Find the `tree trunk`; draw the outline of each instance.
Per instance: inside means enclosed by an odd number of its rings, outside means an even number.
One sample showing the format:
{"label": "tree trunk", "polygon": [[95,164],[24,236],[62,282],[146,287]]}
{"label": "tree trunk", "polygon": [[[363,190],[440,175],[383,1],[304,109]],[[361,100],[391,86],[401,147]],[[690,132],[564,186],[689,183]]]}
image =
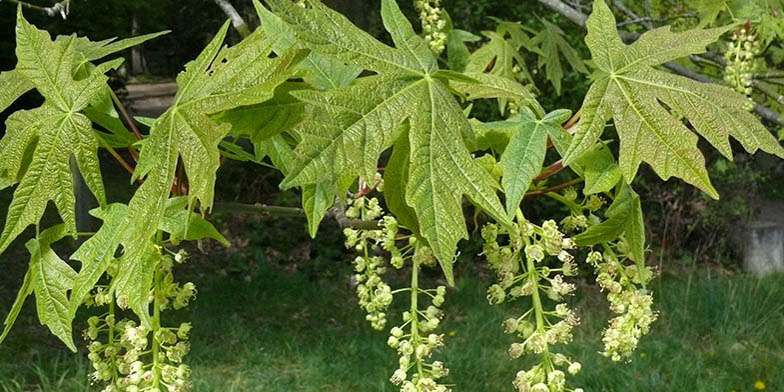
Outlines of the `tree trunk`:
{"label": "tree trunk", "polygon": [[[145,71],[142,48],[142,45],[137,45],[132,47],[131,58],[131,75],[135,75],[144,73]],[[134,37],[139,35],[139,28],[138,19],[135,13],[132,17],[131,36]]]}

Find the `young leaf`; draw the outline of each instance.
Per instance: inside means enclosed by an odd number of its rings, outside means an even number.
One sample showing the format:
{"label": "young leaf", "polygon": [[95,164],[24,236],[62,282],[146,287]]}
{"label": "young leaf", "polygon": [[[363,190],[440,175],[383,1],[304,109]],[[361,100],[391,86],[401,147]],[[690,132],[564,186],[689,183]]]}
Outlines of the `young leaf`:
{"label": "young leaf", "polygon": [[559,110],[548,114],[540,120],[527,108],[523,108],[519,116],[511,118],[507,122],[517,125],[501,157],[500,162],[503,172],[502,185],[506,198],[506,210],[510,218],[515,215],[524,196],[534,178],[538,175],[542,168],[547,147],[547,141],[549,134],[560,131],[562,123],[570,117],[570,110]]}
{"label": "young leaf", "polygon": [[731,27],[673,33],[667,26],[644,34],[630,46],[623,44],[616,29],[614,16],[603,0],[595,0],[593,13],[587,22],[588,30],[586,41],[597,67],[596,78],[584,100],[581,119],[574,139],[563,160],[567,165],[593,147],[609,118],[614,118],[620,141],[620,169],[627,183],[633,179],[641,162],[647,162],[661,178],[678,177],[700,188],[716,199],[718,194],[710,183],[702,155],[697,147],[698,137],[679,119],[684,116],[696,132],[702,136],[728,158],[732,157],[728,136],[737,139],[746,150],[752,153],[759,149],[784,157],[784,150],[762,124],[750,113],[744,109],[747,99],[728,88],[702,83],[654,69],[653,66],[681,57],[704,51],[705,46],[714,41]]}
{"label": "young leaf", "polygon": [[463,72],[465,69],[471,54],[465,43],[481,41],[481,37],[464,30],[454,28],[451,18],[445,10],[443,13],[446,23],[444,30],[447,36],[446,47],[448,58],[448,69],[458,72]]}
{"label": "young leaf", "polygon": [[519,106],[529,108],[539,116],[544,115],[544,111],[528,87],[521,84],[514,80],[492,74],[477,72],[467,72],[463,74],[479,83],[468,83],[457,81],[450,82],[450,85],[458,91],[466,96],[468,100],[495,98],[502,100],[513,100],[517,102]]}
{"label": "young leaf", "polygon": [[[53,42],[47,32],[36,29],[23,18],[20,7],[17,17],[17,51],[18,63],[16,71],[33,85],[45,98],[45,104],[39,108],[14,113],[7,122],[7,133],[0,142],[0,156],[4,157],[0,165],[0,177],[20,183],[14,194],[0,238],[0,252],[6,249],[12,240],[28,226],[39,221],[49,201],[53,201],[69,232],[75,232],[75,200],[70,162],[74,158],[89,188],[101,204],[106,203],[97,154],[98,141],[93,133],[89,119],[80,112],[105,85],[107,79],[103,74],[120,63],[116,62],[105,63],[94,68],[83,78],[75,80],[72,72],[76,55],[75,46],[75,36],[60,38]],[[25,151],[37,140],[29,166],[23,174]]]}
{"label": "young leaf", "polygon": [[561,62],[561,55],[565,59],[572,69],[581,73],[589,73],[578,53],[566,40],[564,36],[564,32],[556,25],[542,18],[544,26],[532,40],[532,44],[538,44],[540,48],[538,63],[539,68],[545,67],[547,79],[552,83],[559,95],[561,90],[561,83],[564,73],[563,66]]}
{"label": "young leaf", "polygon": [[350,87],[322,92],[301,90],[292,94],[300,100],[316,106],[318,110],[312,117],[299,125],[296,130],[304,138],[296,150],[298,158],[293,168],[281,186],[286,187],[335,179],[345,172],[360,175],[371,181],[377,171],[377,161],[382,152],[391,146],[397,135],[395,131],[403,121],[407,111],[406,104],[410,98],[410,91],[423,82],[395,76],[379,75],[359,79]]}
{"label": "young leaf", "polygon": [[585,154],[580,158],[579,163],[584,170],[585,185],[582,192],[587,195],[605,192],[610,190],[622,179],[622,175],[618,166],[612,154],[604,143],[598,143],[593,150]]}
{"label": "young leaf", "polygon": [[470,133],[470,128],[462,111],[441,79],[433,77],[437,70],[436,60],[421,37],[417,36],[393,0],[382,0],[382,19],[396,46],[392,48],[382,44],[346,21],[344,17],[314,1],[309,8],[303,8],[285,0],[269,0],[272,7],[297,33],[298,38],[313,50],[379,73],[356,81],[352,86],[325,92],[299,91],[294,96],[313,105],[313,115],[296,129],[303,139],[296,149],[297,159],[294,168],[282,184],[283,188],[329,181],[343,175],[360,176],[370,179],[376,174],[379,155],[400,137],[400,126],[407,118],[410,122],[410,172],[405,191],[405,202],[415,211],[420,231],[435,253],[447,277],[451,281],[451,265],[458,240],[467,236],[462,214],[461,200],[464,194],[503,224],[510,223],[497,197],[493,179],[471,158],[461,136]]}
{"label": "young leaf", "polygon": [[97,208],[90,211],[91,215],[104,221],[103,225],[97,233],[88,239],[72,254],[70,258],[81,262],[81,267],[76,277],[69,297],[70,303],[69,312],[72,318],[111,263],[115,256],[116,244],[122,240],[126,228],[123,219],[127,212],[127,206],[119,203],[113,203],[101,208]]}
{"label": "young leaf", "polygon": [[644,246],[645,240],[643,216],[639,197],[628,184],[623,184],[613,203],[606,211],[606,221],[590,227],[584,232],[574,237],[575,241],[580,245],[585,246],[595,245],[599,243],[612,241],[623,235],[630,249],[629,258],[640,264],[644,263]]}
{"label": "young leaf", "polygon": [[30,291],[35,294],[38,318],[42,325],[46,325],[54,335],[61,339],[73,352],[77,351],[73,342],[72,333],[72,318],[69,313],[69,302],[66,294],[72,287],[76,274],[68,264],[57,256],[50,246],[54,242],[62,238],[65,233],[65,227],[60,224],[42,232],[39,238],[29,240],[25,245],[32,256],[28,272],[30,276]]}
{"label": "young leaf", "polygon": [[[139,44],[169,32],[164,30],[164,32],[154,33],[114,42],[114,38],[98,42],[92,42],[83,37],[77,37],[73,43],[78,60],[74,61],[72,72],[74,74],[80,73],[89,62],[100,59],[109,55]],[[0,86],[5,86],[0,93],[0,112],[4,110],[23,94],[36,87],[18,70],[13,70],[0,73]],[[75,38],[67,37],[58,39],[72,40]]]}
{"label": "young leaf", "polygon": [[263,103],[239,107],[222,113],[215,117],[219,122],[227,122],[231,124],[231,135],[235,137],[244,137],[249,139],[254,146],[257,161],[263,158],[264,143],[270,138],[284,131],[290,131],[306,117],[305,110],[305,104],[292,96],[291,92],[304,89],[302,83],[284,83],[277,88],[273,98]]}

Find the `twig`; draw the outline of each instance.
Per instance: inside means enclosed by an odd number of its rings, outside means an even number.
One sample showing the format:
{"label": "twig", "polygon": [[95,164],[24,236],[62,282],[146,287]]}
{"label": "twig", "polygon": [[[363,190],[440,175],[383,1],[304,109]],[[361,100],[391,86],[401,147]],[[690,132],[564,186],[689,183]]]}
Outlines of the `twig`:
{"label": "twig", "polygon": [[44,7],[40,6],[17,0],[4,0],[10,3],[17,4],[25,8],[34,10],[42,12],[47,14],[48,16],[53,17],[59,15],[65,20],[69,12],[69,4],[70,0],[65,0],[57,3],[50,7]]}
{"label": "twig", "polygon": [[753,87],[765,95],[774,100],[780,105],[784,105],[784,96],[778,93],[771,88],[761,82],[757,81],[753,81]]}
{"label": "twig", "polygon": [[636,23],[640,23],[644,25],[648,30],[653,29],[653,25],[651,24],[652,20],[651,18],[647,17],[642,18],[637,15],[632,11],[625,6],[624,6],[622,2],[618,0],[613,0],[613,4],[622,12],[631,18],[631,23],[625,23],[627,24]]}
{"label": "twig", "polygon": [[232,25],[242,38],[244,38],[251,34],[247,24],[241,16],[236,10],[231,3],[227,0],[215,0],[215,2],[231,20]]}

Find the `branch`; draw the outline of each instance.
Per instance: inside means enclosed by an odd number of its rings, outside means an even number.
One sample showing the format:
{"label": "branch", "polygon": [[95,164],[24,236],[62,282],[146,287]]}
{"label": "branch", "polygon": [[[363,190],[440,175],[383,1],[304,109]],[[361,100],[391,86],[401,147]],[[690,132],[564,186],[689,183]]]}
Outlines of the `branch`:
{"label": "branch", "polygon": [[539,0],[539,2],[556,11],[578,25],[584,27],[587,16],[580,11],[573,8],[559,0]]}
{"label": "branch", "polygon": [[622,12],[628,16],[631,20],[624,23],[627,24],[636,23],[640,23],[644,25],[648,30],[653,29],[653,25],[651,24],[652,20],[650,17],[641,18],[632,11],[623,5],[620,0],[613,0],[613,4]]}
{"label": "branch", "polygon": [[231,3],[227,0],[215,0],[215,2],[230,19],[232,21],[232,25],[243,38],[244,38],[251,34],[247,24],[241,16],[236,10]]}
{"label": "branch", "polygon": [[[64,0],[55,4],[50,7],[44,7],[40,6],[17,0],[5,0],[10,3],[17,4],[25,8],[34,10],[42,12],[47,14],[48,16],[53,17],[59,15],[64,19],[66,19],[69,13],[69,6],[70,0]],[[4,0],[0,0],[1,3]]]}
{"label": "branch", "polygon": [[[547,6],[566,17],[581,27],[585,28],[585,20],[588,18],[583,13],[572,8],[559,0],[539,0],[539,2]],[[675,73],[701,82],[723,84],[706,76],[690,70],[674,62],[669,62],[662,65]],[[756,113],[765,119],[780,126],[784,126],[784,120],[780,114],[767,107],[755,102],[754,109]],[[623,41],[627,43],[635,41],[641,34],[627,32],[619,32]],[[708,52],[702,56],[720,64],[726,64],[726,62],[720,54],[712,53]],[[759,88],[755,82],[755,87]]]}
{"label": "branch", "polygon": [[[300,208],[292,207],[272,206],[258,203],[254,204],[247,204],[231,202],[219,203],[214,203],[213,212],[218,212],[234,214],[258,214],[264,216],[281,216],[301,218],[307,218],[306,214],[304,210]],[[341,209],[333,207],[328,211],[327,216],[334,219],[341,228],[349,228],[370,230],[374,230],[379,228],[378,222],[347,218]]]}

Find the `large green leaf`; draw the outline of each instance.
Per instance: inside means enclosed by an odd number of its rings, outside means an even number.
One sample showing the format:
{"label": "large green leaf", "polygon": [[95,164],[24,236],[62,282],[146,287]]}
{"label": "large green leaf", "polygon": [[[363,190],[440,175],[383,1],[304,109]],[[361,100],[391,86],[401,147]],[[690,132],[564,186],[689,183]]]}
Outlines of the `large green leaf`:
{"label": "large green leaf", "polygon": [[584,232],[574,238],[579,245],[587,246],[612,241],[623,235],[630,249],[629,258],[641,265],[644,263],[644,249],[645,239],[643,218],[639,195],[635,193],[629,185],[623,184],[605,215],[607,219],[603,222],[590,227]]}
{"label": "large green leaf", "polygon": [[541,172],[547,148],[547,142],[549,135],[561,131],[561,124],[567,120],[571,114],[569,110],[559,110],[549,113],[540,120],[528,109],[524,108],[519,115],[505,122],[516,126],[502,155],[500,161],[503,172],[502,185],[506,199],[507,214],[511,217],[515,215],[524,196],[535,177]]}
{"label": "large green leaf", "polygon": [[[362,68],[352,65],[348,65],[327,56],[314,52],[309,54],[299,66],[304,71],[303,80],[313,87],[324,90],[348,86],[361,72]],[[254,0],[254,5],[260,20],[261,26],[267,34],[278,38],[274,49],[276,53],[282,53],[297,45],[295,33],[292,28],[277,16],[262,6],[258,0]]]}
{"label": "large green leaf", "polygon": [[22,95],[33,88],[32,83],[17,70],[13,70],[0,73],[0,86],[4,86],[0,92],[0,113],[7,108]]}
{"label": "large green leaf", "polygon": [[[644,34],[632,45],[625,45],[618,35],[613,14],[603,0],[596,0],[594,10],[587,22],[588,30],[586,41],[598,70],[595,74],[596,79],[585,98],[578,130],[564,159],[567,164],[591,149],[603,131],[606,122],[613,117],[620,140],[620,169],[627,183],[633,180],[641,162],[647,162],[661,178],[678,177],[700,188],[714,198],[718,197],[705,169],[704,158],[698,148],[696,131],[728,158],[732,157],[729,141],[729,135],[738,140],[745,149],[752,153],[759,149],[784,157],[784,151],[777,141],[753,115],[743,108],[748,99],[725,87],[702,83],[654,69],[653,66],[678,58],[701,52],[731,27],[674,33],[667,27],[659,28]],[[692,129],[682,123],[681,118],[687,119]]]}
{"label": "large green leaf", "polygon": [[400,124],[409,119],[410,171],[405,192],[405,203],[415,211],[420,231],[435,253],[447,277],[451,281],[451,265],[458,240],[467,236],[461,204],[463,194],[467,196],[503,224],[510,223],[497,197],[494,181],[471,157],[461,137],[470,133],[468,122],[445,82],[446,74],[438,72],[436,60],[422,39],[416,34],[393,0],[382,0],[382,19],[394,42],[395,49],[380,43],[348,22],[344,17],[315,1],[308,2],[309,7],[302,8],[286,0],[269,0],[269,4],[294,30],[300,40],[312,50],[379,73],[358,80],[351,86],[323,92],[298,91],[295,96],[311,105],[313,113],[310,118],[299,125],[296,132],[303,137],[295,151],[297,156],[294,168],[283,183],[283,187],[300,186],[334,180],[345,175],[373,179],[377,170],[379,155],[401,137]]}
{"label": "large green leaf", "polygon": [[[15,112],[8,120],[6,134],[0,142],[0,177],[11,183],[19,182],[9,209],[3,230],[0,236],[0,253],[27,227],[39,221],[49,201],[53,201],[69,232],[75,232],[75,200],[70,160],[74,158],[86,183],[101,204],[106,203],[97,154],[99,144],[87,117],[81,112],[105,85],[107,79],[103,74],[120,63],[115,61],[92,67],[86,75],[76,80],[73,74],[77,53],[75,49],[76,37],[61,37],[53,42],[46,31],[38,30],[24,19],[20,10],[17,16],[17,49],[18,65],[12,74],[21,75],[45,97],[44,105],[36,109]],[[26,158],[29,149],[35,147],[28,165]]]}
{"label": "large green leaf", "polygon": [[[217,122],[210,115],[242,106],[258,104],[272,97],[275,88],[286,80],[306,52],[295,49],[277,57],[270,57],[275,40],[267,38],[259,29],[233,48],[221,48],[228,26],[228,21],[205,49],[177,78],[179,89],[171,107],[152,124],[149,137],[145,140],[134,178],[144,178],[144,182],[129,203],[127,212],[121,219],[122,234],[113,238],[112,251],[122,244],[124,254],[119,258],[120,271],[113,281],[113,288],[117,293],[118,303],[132,308],[142,317],[146,317],[146,306],[150,280],[147,272],[156,261],[157,253],[151,240],[159,228],[166,211],[166,206],[177,165],[178,158],[182,160],[189,183],[188,203],[191,210],[197,201],[204,212],[212,206],[215,177],[219,164],[218,144],[229,133],[231,125]],[[115,226],[106,222],[98,234]],[[85,257],[94,261],[101,255],[88,253]]]}
{"label": "large green leaf", "polygon": [[[294,29],[298,39],[314,51],[352,65],[377,72],[400,72],[420,75],[434,71],[437,67],[435,59],[424,52],[429,50],[422,40],[417,40],[417,51],[421,58],[404,53],[400,50],[389,47],[355,26],[344,16],[331,10],[319,1],[307,1],[307,7],[297,6],[286,0],[268,0],[267,2],[281,19],[285,21]],[[385,27],[387,22],[398,24],[397,22],[386,20]]]}

